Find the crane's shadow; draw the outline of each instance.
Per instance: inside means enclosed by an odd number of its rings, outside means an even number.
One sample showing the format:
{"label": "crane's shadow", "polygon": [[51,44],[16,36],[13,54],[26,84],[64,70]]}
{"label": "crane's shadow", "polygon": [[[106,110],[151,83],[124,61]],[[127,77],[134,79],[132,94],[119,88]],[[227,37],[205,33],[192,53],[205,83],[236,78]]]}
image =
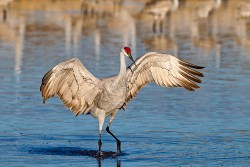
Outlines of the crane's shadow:
{"label": "crane's shadow", "polygon": [[96,158],[96,159],[98,163],[98,167],[101,167],[101,161],[105,159],[116,159],[117,161],[117,166],[121,167],[120,166],[121,163],[118,157],[123,156],[128,154],[124,153],[118,154],[116,152],[108,151],[102,151],[103,155],[101,157],[97,157],[97,150],[87,150],[75,147],[36,147],[38,148],[33,148],[28,150],[29,153],[32,154],[50,155],[54,155],[71,156],[86,156]]}

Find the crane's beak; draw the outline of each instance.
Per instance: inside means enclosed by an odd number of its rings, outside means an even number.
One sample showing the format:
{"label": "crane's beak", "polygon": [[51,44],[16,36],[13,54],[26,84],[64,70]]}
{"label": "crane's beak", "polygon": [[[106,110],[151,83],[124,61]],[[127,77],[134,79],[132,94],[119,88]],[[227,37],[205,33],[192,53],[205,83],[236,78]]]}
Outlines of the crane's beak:
{"label": "crane's beak", "polygon": [[128,55],[132,62],[136,65],[135,61],[130,53],[129,55]]}

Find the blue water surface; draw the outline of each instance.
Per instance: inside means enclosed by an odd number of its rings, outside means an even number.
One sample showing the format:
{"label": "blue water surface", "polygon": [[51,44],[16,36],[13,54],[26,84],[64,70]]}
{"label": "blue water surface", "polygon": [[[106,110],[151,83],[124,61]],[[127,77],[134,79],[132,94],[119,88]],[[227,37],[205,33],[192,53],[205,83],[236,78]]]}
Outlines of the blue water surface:
{"label": "blue water surface", "polygon": [[[0,117],[1,121],[0,132],[0,166],[109,166],[194,166],[250,166],[250,160],[250,85],[250,57],[249,46],[245,41],[239,42],[236,31],[218,20],[219,17],[229,17],[224,15],[215,14],[205,21],[200,21],[210,30],[217,26],[215,35],[209,33],[204,37],[193,37],[188,25],[178,21],[178,17],[184,9],[180,8],[180,14],[175,13],[164,20],[164,31],[154,33],[151,28],[152,20],[140,17],[127,11],[125,6],[122,13],[100,16],[84,16],[79,10],[47,11],[14,10],[8,21],[0,23],[0,81]],[[42,102],[42,98],[39,90],[42,76],[55,65],[71,57],[78,57],[90,72],[99,78],[119,73],[119,51],[125,45],[131,46],[134,57],[138,57],[149,51],[155,51],[172,54],[187,61],[207,67],[202,71],[205,75],[200,89],[194,92],[189,92],[180,88],[164,88],[151,84],[141,90],[137,97],[129,103],[125,111],[120,110],[110,128],[122,142],[122,154],[118,156],[110,155],[98,161],[94,156],[97,150],[98,132],[98,121],[89,115],[82,115],[76,118],[57,98],[49,99],[45,105]],[[115,140],[103,129],[103,151],[107,154],[113,154],[116,150]],[[132,5],[140,5],[139,1],[138,4],[130,3],[125,3],[130,9]],[[242,20],[246,23],[238,26],[248,25],[248,20]],[[174,33],[169,26],[174,23]],[[249,34],[249,29],[245,28],[245,35]],[[126,60],[128,66],[132,62]],[[247,35],[244,40],[249,40]],[[217,20],[216,25],[213,20]]]}

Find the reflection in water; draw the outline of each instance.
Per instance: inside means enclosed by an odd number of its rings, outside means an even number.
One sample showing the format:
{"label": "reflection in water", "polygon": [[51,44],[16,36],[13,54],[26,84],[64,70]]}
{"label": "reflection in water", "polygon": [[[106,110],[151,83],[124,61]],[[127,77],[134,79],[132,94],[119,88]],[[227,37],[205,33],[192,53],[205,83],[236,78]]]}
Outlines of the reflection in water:
{"label": "reflection in water", "polygon": [[211,27],[211,23],[210,20],[204,19],[201,20],[193,20],[192,27],[191,32],[192,30],[192,37],[194,45],[200,47],[210,49],[214,47],[217,42],[217,33],[216,35],[217,30],[217,26],[212,26],[215,25],[217,24],[215,23],[213,23]]}
{"label": "reflection in water", "polygon": [[[51,155],[70,156],[84,156],[96,158],[97,162],[97,166],[100,167],[102,166],[102,160],[107,159],[115,159],[117,167],[121,167],[121,161],[117,155],[116,156],[116,152],[109,152],[103,151],[103,153],[102,157],[97,157],[97,151],[95,150],[85,150],[74,147],[38,147],[36,148],[28,149],[29,154],[36,154],[47,155]],[[122,154],[118,156],[123,156],[127,154]]]}
{"label": "reflection in water", "polygon": [[100,57],[100,52],[101,38],[100,30],[96,29],[98,30],[95,30],[94,34],[95,44],[95,54],[97,59],[96,60],[98,61]]}
{"label": "reflection in water", "polygon": [[178,47],[175,40],[175,33],[176,27],[175,16],[170,12],[176,11],[179,6],[179,1],[177,0],[161,0],[159,1],[153,0],[147,3],[146,3],[144,7],[141,12],[140,17],[142,19],[146,22],[148,22],[149,18],[151,23],[151,19],[146,16],[149,14],[153,16],[152,31],[153,29],[154,34],[153,34],[143,37],[143,41],[146,46],[147,46],[148,50],[151,50],[161,52],[167,52],[171,51],[174,55],[178,56]]}
{"label": "reflection in water", "polygon": [[[0,6],[3,5],[2,7],[7,10],[6,11],[3,21],[4,22],[0,22],[0,31],[1,31],[5,34],[4,36],[8,43],[15,43],[13,44],[15,47],[15,56],[14,58],[15,62],[14,69],[17,82],[19,82],[20,78],[18,77],[20,77],[22,62],[23,52],[25,36],[25,31],[26,26],[25,19],[23,16],[18,16],[18,14],[14,12],[12,12],[8,10],[9,6],[12,1],[13,0],[8,0],[4,1],[0,1],[1,2]],[[7,16],[8,14],[8,18]],[[1,32],[0,34],[1,36]]]}
{"label": "reflection in water", "polygon": [[221,0],[211,0],[209,1],[205,1],[201,4],[198,6],[197,11],[193,11],[195,12],[191,14],[191,33],[193,45],[197,47],[203,48],[203,55],[204,55],[208,56],[212,50],[214,51],[216,60],[215,65],[218,69],[220,67],[221,59],[221,45],[219,40],[218,39],[218,18],[219,16],[216,11],[212,10],[218,9],[221,5]]}
{"label": "reflection in water", "polygon": [[[65,43],[66,53],[69,57],[74,56],[74,57],[78,56],[79,48],[81,45],[81,41],[84,36],[93,36],[93,40],[95,47],[95,54],[98,60],[100,56],[100,49],[102,44],[102,29],[106,27],[113,29],[122,35],[123,45],[131,45],[133,51],[136,52],[136,39],[138,38],[136,22],[142,18],[146,22],[150,20],[147,16],[150,12],[154,17],[152,21],[154,31],[157,31],[157,24],[159,31],[163,34],[149,35],[144,37],[145,44],[149,46],[150,49],[162,51],[172,49],[177,56],[177,46],[175,39],[175,34],[177,34],[184,29],[191,27],[191,33],[194,46],[210,49],[214,47],[216,51],[220,46],[218,38],[218,28],[223,25],[219,25],[221,14],[218,14],[215,9],[226,10],[222,13],[228,12],[225,7],[221,7],[223,1],[219,0],[210,0],[200,1],[196,3],[192,3],[187,0],[180,9],[176,10],[179,6],[179,0],[174,0],[158,1],[154,0],[146,3],[139,17],[131,14],[123,0],[117,1],[101,1],[79,0],[79,8],[82,14],[72,14],[68,13],[60,18],[64,22],[65,36]],[[232,7],[236,14],[235,20],[237,21],[236,32],[238,44],[243,46],[247,46],[249,42],[248,31],[248,20],[245,18],[248,17],[249,2],[242,0],[236,5],[230,1],[227,6]],[[21,22],[19,26],[19,31],[16,36],[18,37],[17,43],[19,43],[16,48],[16,49],[20,51],[16,51],[17,58],[15,70],[20,71],[20,61],[22,46],[23,37],[25,26]],[[172,15],[168,15],[168,20],[164,17],[171,12],[177,10]],[[185,19],[190,20],[189,25],[184,25]],[[3,16],[6,23],[8,21],[7,17]],[[54,5],[61,3],[58,1],[52,5]],[[7,7],[10,6],[8,1]],[[105,24],[101,23],[105,20]],[[162,25],[166,22],[165,26]]]}
{"label": "reflection in water", "polygon": [[16,34],[17,34],[15,50],[15,72],[18,77],[20,75],[17,75],[21,73],[22,58],[23,56],[24,43],[25,31],[25,26],[26,26],[24,18],[20,18],[19,24],[18,27]]}
{"label": "reflection in water", "polygon": [[[97,158],[98,166],[99,167],[103,166],[102,165],[101,160],[102,162],[102,158]],[[117,158],[116,165],[117,167],[121,167],[121,160],[118,160]]]}
{"label": "reflection in water", "polygon": [[65,19],[65,44],[66,52],[68,56],[71,56],[71,49],[72,47],[71,48],[72,41],[71,43],[72,39],[72,25],[71,18],[69,17]]}
{"label": "reflection in water", "polygon": [[191,15],[191,32],[192,42],[195,47],[198,47],[203,49],[202,55],[208,56],[212,50],[215,54],[216,63],[215,67],[220,67],[221,51],[221,45],[217,37],[218,35],[218,19],[220,16],[217,12],[217,10],[221,7],[222,1],[220,0],[206,0],[199,3],[199,4],[195,6],[195,10],[192,11],[190,17]]}
{"label": "reflection in water", "polygon": [[219,68],[220,68],[221,64],[221,44],[217,43],[215,47],[216,59],[216,67]]}
{"label": "reflection in water", "polygon": [[83,19],[81,16],[77,17],[73,17],[69,16],[65,18],[65,46],[67,55],[71,57],[71,56],[76,57],[78,56],[79,42],[81,38],[80,38],[82,35],[83,23]]}
{"label": "reflection in water", "polygon": [[126,9],[122,7],[119,13],[116,14],[112,19],[108,21],[108,27],[116,32],[121,35],[122,39],[122,42],[124,46],[131,46],[133,56],[134,55],[136,55],[136,23],[134,19],[131,15]]}
{"label": "reflection in water", "polygon": [[[99,23],[105,21],[106,25],[110,26],[110,28],[120,31],[123,37],[123,45],[130,45],[134,53],[136,49],[136,32],[135,21],[127,10],[122,6],[124,1],[125,0],[113,1],[99,1],[81,0],[81,15],[75,16],[68,16],[65,23],[66,49],[68,55],[71,55],[72,49],[73,48],[73,52],[77,50],[79,41],[82,36],[94,36],[93,38],[95,46],[95,54],[97,58],[100,57],[101,33],[100,27],[104,25]],[[77,54],[72,54],[75,56]],[[73,42],[73,46],[72,45]]]}
{"label": "reflection in water", "polygon": [[192,39],[195,46],[198,46],[203,48],[210,49],[214,47],[218,43],[217,38],[218,19],[217,21],[218,14],[217,16],[215,12],[212,13],[212,10],[217,9],[221,6],[221,0],[207,0],[200,3],[196,11],[191,15],[192,17],[191,29],[192,35]]}
{"label": "reflection in water", "polygon": [[[13,49],[14,50],[14,54],[10,54],[13,52],[9,52],[8,58],[12,59],[13,56],[14,60],[14,67],[13,71],[14,71],[15,80],[16,84],[20,84],[21,80],[20,75],[22,71],[23,51],[24,47],[25,35],[26,27],[25,18],[22,16],[20,16],[16,13],[9,10],[10,0],[5,0],[7,1],[0,1],[0,2],[4,3],[3,9],[7,11],[4,13],[3,22],[0,21],[0,39],[1,41],[1,37],[5,40],[6,44],[10,45]],[[20,98],[20,91],[18,88],[15,93],[15,102],[18,103],[18,99]],[[8,65],[7,63],[8,69],[10,65],[11,64]],[[0,6],[1,7],[2,3]]]}
{"label": "reflection in water", "polygon": [[166,52],[167,49],[168,53],[170,52],[168,51],[171,51],[173,55],[178,56],[178,47],[176,43],[173,39],[168,38],[166,35],[162,34],[155,34],[153,37],[144,39],[144,43],[149,47],[149,50],[152,50],[160,52]]}

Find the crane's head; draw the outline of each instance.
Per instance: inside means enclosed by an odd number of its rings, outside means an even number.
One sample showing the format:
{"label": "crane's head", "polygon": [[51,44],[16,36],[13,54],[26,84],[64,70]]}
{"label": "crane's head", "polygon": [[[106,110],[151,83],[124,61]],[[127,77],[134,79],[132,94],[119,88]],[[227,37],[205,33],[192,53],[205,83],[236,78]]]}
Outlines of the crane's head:
{"label": "crane's head", "polygon": [[124,55],[130,58],[133,62],[135,65],[135,60],[133,58],[131,54],[131,49],[128,47],[123,47],[121,51]]}

